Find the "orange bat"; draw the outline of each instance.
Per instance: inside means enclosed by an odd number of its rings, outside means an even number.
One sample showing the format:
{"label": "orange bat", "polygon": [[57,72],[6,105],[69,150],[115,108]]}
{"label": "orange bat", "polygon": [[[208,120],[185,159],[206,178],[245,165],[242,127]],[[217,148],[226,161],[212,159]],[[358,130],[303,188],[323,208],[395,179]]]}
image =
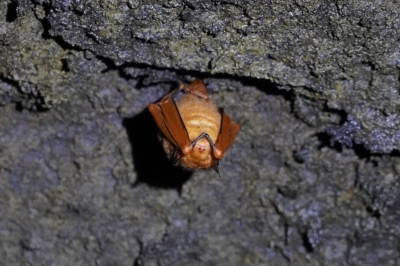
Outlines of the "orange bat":
{"label": "orange bat", "polygon": [[[175,160],[175,164],[179,163],[182,167],[190,169],[213,168],[219,174],[219,162],[233,142],[241,126],[233,122],[231,118],[208,97],[207,89],[203,81],[197,79],[189,85],[181,84],[179,88],[169,93],[161,99],[158,103],[148,105],[148,107],[158,127],[162,134],[163,147],[169,158]],[[178,91],[183,91],[184,95],[175,102],[173,97]]]}

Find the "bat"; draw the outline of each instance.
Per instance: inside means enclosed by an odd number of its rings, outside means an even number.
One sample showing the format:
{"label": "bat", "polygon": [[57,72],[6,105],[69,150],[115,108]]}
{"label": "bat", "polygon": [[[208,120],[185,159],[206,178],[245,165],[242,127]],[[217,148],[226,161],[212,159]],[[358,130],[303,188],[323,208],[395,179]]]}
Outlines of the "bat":
{"label": "bat", "polygon": [[[158,102],[154,104],[149,104],[148,108],[154,119],[160,131],[164,150],[169,158],[174,160],[175,164],[179,164],[183,167],[191,170],[213,168],[219,176],[219,163],[227,150],[232,144],[240,129],[240,125],[233,122],[231,118],[209,98],[206,86],[201,79],[196,79],[190,85],[182,84],[176,89],[166,95]],[[175,100],[173,99],[180,92],[183,94]]]}

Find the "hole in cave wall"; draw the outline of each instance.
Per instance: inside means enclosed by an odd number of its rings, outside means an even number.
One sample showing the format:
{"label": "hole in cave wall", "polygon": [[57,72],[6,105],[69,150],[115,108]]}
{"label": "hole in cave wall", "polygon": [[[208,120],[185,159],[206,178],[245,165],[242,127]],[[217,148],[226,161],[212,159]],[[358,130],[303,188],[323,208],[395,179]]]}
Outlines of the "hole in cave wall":
{"label": "hole in cave wall", "polygon": [[6,22],[10,22],[8,23],[14,22],[17,18],[17,10],[18,4],[15,2],[10,2],[12,3],[8,3],[7,5]]}

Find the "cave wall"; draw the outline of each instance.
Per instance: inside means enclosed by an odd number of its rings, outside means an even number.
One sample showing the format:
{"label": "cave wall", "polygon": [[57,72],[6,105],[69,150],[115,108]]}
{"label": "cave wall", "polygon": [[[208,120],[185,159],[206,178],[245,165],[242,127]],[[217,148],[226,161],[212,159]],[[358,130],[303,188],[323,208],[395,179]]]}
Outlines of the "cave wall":
{"label": "cave wall", "polygon": [[[0,256],[6,265],[192,265],[399,265],[399,149],[400,145],[399,112],[399,12],[395,2],[357,1],[180,1],[33,1],[3,1],[0,5],[0,209]],[[167,160],[158,142],[156,127],[146,107],[183,82],[190,82],[196,77],[204,79],[215,102],[242,126],[236,141],[220,164],[221,179],[212,171],[189,172],[173,166]]]}

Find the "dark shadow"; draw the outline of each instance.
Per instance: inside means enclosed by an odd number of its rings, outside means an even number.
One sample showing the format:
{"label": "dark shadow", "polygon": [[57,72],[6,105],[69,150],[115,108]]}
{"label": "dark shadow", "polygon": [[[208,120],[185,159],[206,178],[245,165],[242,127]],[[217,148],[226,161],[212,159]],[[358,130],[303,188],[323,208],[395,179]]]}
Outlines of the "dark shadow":
{"label": "dark shadow", "polygon": [[35,112],[45,112],[49,110],[49,109],[44,106],[45,101],[44,100],[43,96],[39,95],[36,95],[31,92],[23,92],[20,87],[17,81],[6,78],[0,74],[0,83],[3,82],[13,86],[18,93],[18,95],[13,97],[10,101],[15,103],[15,109],[20,112],[24,110],[27,110]]}
{"label": "dark shadow", "polygon": [[304,231],[306,232],[301,233],[302,241],[303,241],[303,245],[305,249],[308,253],[312,253],[314,250],[314,248],[308,236],[308,231]]}
{"label": "dark shadow", "polygon": [[286,198],[291,199],[295,199],[297,196],[297,191],[294,190],[289,187],[291,186],[278,186],[277,189],[277,193],[281,195]]}
{"label": "dark shadow", "polygon": [[[151,85],[161,82],[173,82],[178,85],[181,83],[190,83],[190,78],[188,81],[185,77],[198,78],[204,80],[204,79],[211,78],[223,80],[231,80],[240,82],[245,86],[253,86],[269,95],[283,96],[286,100],[293,100],[294,94],[292,90],[286,90],[278,88],[274,83],[266,79],[262,79],[251,77],[246,77],[222,73],[211,74],[208,72],[200,72],[195,70],[177,69],[155,66],[144,63],[134,63],[128,62],[118,66],[116,66],[113,60],[105,57],[100,56],[98,59],[103,61],[111,70],[117,69],[121,71],[121,76],[129,79],[147,76],[146,71],[160,72],[157,74],[153,74],[159,78],[151,83],[145,82],[145,87]],[[133,68],[140,69],[144,71],[142,75],[132,75],[129,73],[123,73],[124,69],[128,68]],[[165,77],[165,72],[167,72],[167,77]],[[137,86],[137,90],[142,87]]]}
{"label": "dark shadow", "polygon": [[343,126],[347,120],[347,115],[346,111],[337,109],[331,108],[328,106],[327,101],[326,101],[322,110],[322,112],[325,112],[338,115],[340,117],[340,121],[338,122],[338,126],[339,125]]}
{"label": "dark shadow", "polygon": [[372,216],[370,217],[376,218],[377,220],[381,220],[380,219],[382,215],[379,209],[374,209],[373,207],[369,206],[368,205],[366,209],[367,213],[368,213]]}
{"label": "dark shadow", "polygon": [[14,22],[17,18],[17,10],[18,4],[15,2],[10,2],[12,3],[8,3],[7,5],[6,22],[10,22],[8,23]]}
{"label": "dark shadow", "polygon": [[50,13],[51,9],[51,6],[48,4],[43,3],[42,7],[45,14],[44,18],[40,18],[35,14],[36,18],[41,22],[43,29],[42,37],[45,39],[50,39],[51,37],[49,33],[51,27],[49,22],[47,18],[47,17]]}
{"label": "dark shadow", "polygon": [[[367,159],[369,161],[371,159],[371,155],[373,155],[368,149],[363,146],[365,145],[359,144],[353,144],[353,148],[356,155],[361,159]],[[379,156],[381,156],[381,154],[374,154],[374,155]]]}
{"label": "dark shadow", "polygon": [[390,154],[391,157],[400,157],[400,151],[396,149],[394,149]]}
{"label": "dark shadow", "polygon": [[325,132],[321,132],[316,134],[315,135],[321,144],[317,147],[320,149],[325,148],[323,147],[328,147],[333,149],[340,153],[343,151],[343,147],[342,144],[336,141],[332,140],[331,136],[327,133]]}
{"label": "dark shadow", "polygon": [[293,103],[294,98],[294,94],[293,90],[289,90],[279,89],[275,84],[268,80],[264,79],[259,79],[251,77],[237,77],[236,79],[241,82],[244,86],[250,86],[254,87],[268,95],[280,96],[284,98],[285,100],[292,101]]}
{"label": "dark shadow", "polygon": [[136,186],[142,183],[148,184],[150,186],[171,189],[177,189],[180,195],[183,184],[191,177],[192,172],[185,170],[184,169],[173,165],[171,161],[169,161],[158,138],[158,129],[150,113],[147,108],[143,111],[132,118],[125,118],[123,121],[123,125],[127,131],[130,143],[132,147],[132,153],[133,161],[137,175],[137,180],[133,186]]}
{"label": "dark shadow", "polygon": [[[344,147],[346,147],[347,146],[343,144],[338,141],[336,141],[326,132],[323,132],[315,134],[316,136],[320,142],[320,144],[318,148],[321,149],[324,147],[328,147],[333,149],[340,153],[342,152]],[[372,155],[380,156],[379,155],[381,154],[373,154],[361,144],[357,144],[352,141],[350,147],[347,148],[352,149],[353,149],[355,153],[359,158],[360,159],[365,159],[368,161],[370,160]]]}

